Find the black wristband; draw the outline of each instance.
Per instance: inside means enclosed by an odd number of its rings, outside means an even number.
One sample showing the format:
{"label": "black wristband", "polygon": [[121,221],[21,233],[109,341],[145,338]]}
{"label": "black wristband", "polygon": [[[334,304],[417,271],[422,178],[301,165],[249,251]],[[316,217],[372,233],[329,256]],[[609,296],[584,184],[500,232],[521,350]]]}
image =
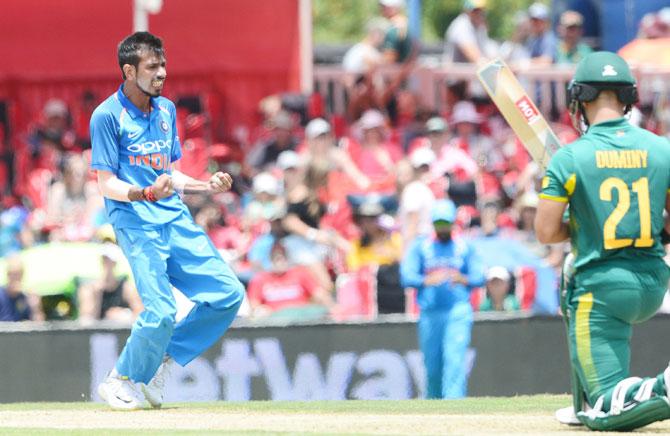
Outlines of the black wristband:
{"label": "black wristband", "polygon": [[670,243],[670,234],[664,227],[661,232],[661,243],[664,245],[666,245]]}

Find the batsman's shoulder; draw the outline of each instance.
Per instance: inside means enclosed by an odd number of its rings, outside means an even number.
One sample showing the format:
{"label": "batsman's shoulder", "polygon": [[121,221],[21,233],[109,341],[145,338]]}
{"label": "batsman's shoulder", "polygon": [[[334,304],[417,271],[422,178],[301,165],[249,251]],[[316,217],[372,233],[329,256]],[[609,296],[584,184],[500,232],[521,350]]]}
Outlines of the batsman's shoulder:
{"label": "batsman's shoulder", "polygon": [[549,164],[549,168],[566,167],[564,166],[572,165],[575,147],[580,145],[578,143],[579,139],[562,147],[558,150],[556,152],[552,157]]}

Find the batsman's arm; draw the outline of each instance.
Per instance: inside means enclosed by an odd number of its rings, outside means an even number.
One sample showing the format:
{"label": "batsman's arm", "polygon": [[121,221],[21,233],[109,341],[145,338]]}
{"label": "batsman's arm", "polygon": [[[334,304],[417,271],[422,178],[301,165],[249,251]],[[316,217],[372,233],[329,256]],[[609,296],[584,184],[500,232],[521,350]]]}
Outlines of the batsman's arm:
{"label": "batsman's arm", "polygon": [[664,226],[661,232],[661,243],[664,245],[670,244],[670,190],[668,190],[666,194],[666,199],[664,219]]}
{"label": "batsman's arm", "polygon": [[548,244],[562,242],[566,240],[570,237],[569,225],[563,221],[563,216],[568,203],[544,198],[540,198],[534,224],[536,234],[538,241],[544,244]]}

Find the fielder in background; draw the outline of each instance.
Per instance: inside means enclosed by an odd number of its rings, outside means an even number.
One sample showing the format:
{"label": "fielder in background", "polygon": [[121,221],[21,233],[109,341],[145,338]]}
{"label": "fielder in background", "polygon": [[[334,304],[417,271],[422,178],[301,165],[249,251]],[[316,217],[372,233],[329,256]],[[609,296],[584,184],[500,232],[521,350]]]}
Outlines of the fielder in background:
{"label": "fielder in background", "polygon": [[436,236],[421,236],[412,242],[401,264],[401,280],[404,287],[416,288],[418,292],[418,304],[421,310],[418,325],[419,346],[424,356],[426,372],[426,397],[431,399],[442,398],[461,398],[465,396],[467,383],[466,352],[470,342],[473,319],[473,312],[470,302],[470,289],[484,284],[483,265],[479,262],[472,249],[465,241],[452,239],[451,231],[456,215],[455,204],[449,200],[439,200],[432,209],[432,220]]}
{"label": "fielder in background", "polygon": [[[154,407],[161,406],[166,378],[172,360],[184,366],[209,347],[223,335],[233,320],[243,299],[244,288],[217,251],[203,230],[195,224],[188,210],[175,190],[182,193],[219,193],[230,189],[232,181],[228,174],[216,173],[207,181],[195,180],[171,168],[173,163],[181,157],[181,148],[176,128],[176,111],[172,102],[160,96],[166,76],[166,63],[162,41],[148,32],[137,32],[123,40],[118,47],[118,58],[124,81],[118,91],[105,100],[93,113],[90,124],[92,147],[92,169],[97,171],[98,184],[105,198],[106,211],[125,255],[129,260],[144,309],[136,321],[125,346],[114,368],[98,389],[100,396],[114,409],[136,409],[144,407],[147,401]],[[196,304],[191,312],[178,323],[174,322],[177,308],[172,292],[173,285]]]}
{"label": "fielder in background", "polygon": [[[583,424],[594,430],[630,430],[658,421],[670,418],[668,395],[670,368],[652,378],[631,377],[629,373],[631,326],[653,316],[662,303],[670,275],[668,267],[663,260],[667,234],[663,214],[670,204],[670,145],[667,140],[630,124],[625,116],[637,100],[636,82],[626,62],[613,52],[595,52],[580,61],[568,90],[570,110],[577,128],[584,132],[580,139],[562,148],[553,156],[544,179],[535,224],[538,239],[544,243],[555,243],[571,239],[575,265],[565,275],[562,296],[564,314],[567,318],[570,359],[573,370],[573,408],[559,410],[556,417],[564,423]],[[569,223],[563,222],[562,216],[569,204]]]}

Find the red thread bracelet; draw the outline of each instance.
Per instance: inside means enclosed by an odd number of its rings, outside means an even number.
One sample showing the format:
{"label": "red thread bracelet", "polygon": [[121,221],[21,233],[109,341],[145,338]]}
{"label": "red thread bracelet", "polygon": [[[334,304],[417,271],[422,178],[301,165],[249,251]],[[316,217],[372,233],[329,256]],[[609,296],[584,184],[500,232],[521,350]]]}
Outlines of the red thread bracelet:
{"label": "red thread bracelet", "polygon": [[152,186],[148,186],[144,188],[142,192],[143,196],[146,200],[150,202],[154,202],[158,201],[158,200],[153,191]]}

